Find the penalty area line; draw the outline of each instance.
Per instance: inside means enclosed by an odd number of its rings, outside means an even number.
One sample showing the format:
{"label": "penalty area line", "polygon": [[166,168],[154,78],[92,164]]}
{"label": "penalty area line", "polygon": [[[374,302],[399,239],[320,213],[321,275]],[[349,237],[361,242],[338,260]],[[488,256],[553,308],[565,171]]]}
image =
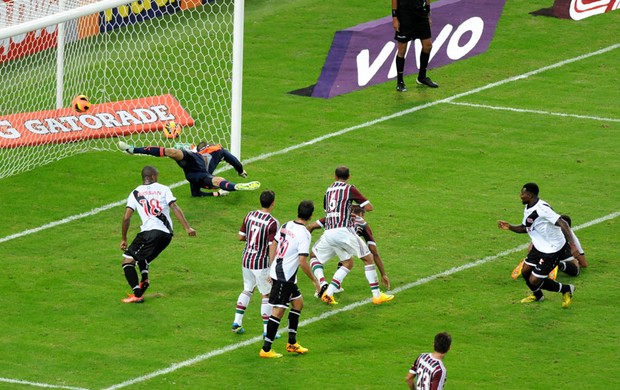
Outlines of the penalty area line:
{"label": "penalty area line", "polygon": [[[116,390],[160,376],[173,372],[181,368],[186,367],[243,347],[262,341],[262,336],[257,336],[242,342],[228,345],[224,347],[195,357],[179,363],[173,363],[169,367],[155,371],[151,373],[113,385],[102,390]],[[395,294],[433,281],[437,279],[455,274],[462,271],[482,265],[514,253],[523,251],[527,249],[530,243],[527,243],[469,263],[464,264],[430,276],[422,278],[389,291]],[[328,311],[309,319],[304,320],[299,323],[299,327],[303,327],[339,314],[355,309],[364,305],[370,304],[373,301],[369,298],[345,306],[337,309]],[[580,230],[620,216],[620,212],[614,212],[603,217],[595,219],[573,228],[573,230]],[[284,328],[280,330],[285,333],[288,328]]]}

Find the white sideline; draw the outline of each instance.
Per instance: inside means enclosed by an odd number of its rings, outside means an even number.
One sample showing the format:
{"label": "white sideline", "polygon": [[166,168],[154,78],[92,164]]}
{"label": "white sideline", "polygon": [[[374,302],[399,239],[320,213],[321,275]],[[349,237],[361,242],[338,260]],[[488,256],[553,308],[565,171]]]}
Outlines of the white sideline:
{"label": "white sideline", "polygon": [[[566,60],[497,82],[443,99],[418,106],[354,126],[350,127],[274,152],[264,154],[244,160],[244,164],[263,160],[273,156],[284,154],[321,141],[380,123],[443,103],[453,103],[453,100],[522,79],[556,68],[619,48],[620,44],[615,44],[594,52],[586,54]],[[179,363],[175,363],[167,368],[108,387],[102,390],[109,390],[118,389],[153,378],[225,353],[260,341],[262,337],[258,336],[251,339],[224,347]],[[91,216],[118,206],[125,204],[125,199],[112,203],[72,216],[0,238],[0,244],[5,242],[77,220]],[[424,278],[397,288],[390,292],[397,293],[422,284],[483,264],[512,253],[524,250],[528,245],[524,244],[488,257]],[[370,299],[351,304],[336,310],[332,310],[316,317],[302,321],[298,326],[303,326],[370,303]],[[79,390],[89,390],[84,388],[39,383],[0,377],[0,382],[29,385],[37,387]],[[575,227],[575,231],[620,216],[620,212],[616,212]],[[168,186],[175,188],[187,183],[186,181],[181,181]],[[215,173],[232,169],[228,166],[223,169],[218,169]],[[597,119],[595,118],[582,117],[586,119]]]}

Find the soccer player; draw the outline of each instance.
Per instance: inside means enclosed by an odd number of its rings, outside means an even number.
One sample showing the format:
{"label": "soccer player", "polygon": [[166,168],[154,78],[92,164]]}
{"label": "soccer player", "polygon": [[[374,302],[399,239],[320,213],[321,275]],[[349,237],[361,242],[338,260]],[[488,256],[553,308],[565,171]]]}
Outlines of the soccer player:
{"label": "soccer player", "polygon": [[[364,218],[365,214],[365,210],[358,205],[352,205],[352,215],[355,232],[364,240],[373,256],[373,260],[381,275],[381,279],[387,290],[390,290],[390,281],[385,270],[382,259],[377,249],[376,242],[369,224]],[[310,232],[316,229],[323,228],[325,221],[325,217],[323,217],[307,226]],[[334,293],[339,293],[344,291],[341,284],[340,288],[334,291]],[[315,256],[311,252],[311,267],[313,261],[316,262]],[[327,284],[324,278],[318,282],[323,286]],[[321,291],[316,291],[315,296],[320,298],[319,293]],[[342,266],[342,262],[338,262],[338,267]]]}
{"label": "soccer player", "polygon": [[328,187],[324,196],[325,221],[323,233],[312,249],[315,258],[311,259],[312,270],[317,280],[324,280],[324,264],[333,257],[337,255],[343,264],[335,273],[330,283],[320,287],[319,295],[323,301],[330,305],[338,304],[333,297],[335,290],[340,289],[342,282],[353,267],[353,256],[360,258],[364,263],[364,270],[371,289],[373,304],[379,304],[393,300],[394,296],[381,292],[372,254],[365,242],[353,231],[353,220],[350,215],[353,201],[366,211],[372,211],[373,207],[369,200],[361,194],[356,187],[348,183],[350,176],[349,167],[341,166],[335,169],[335,182]]}
{"label": "soccer player", "polygon": [[[121,300],[126,303],[142,303],[144,299],[144,293],[149,286],[149,264],[170,244],[173,234],[173,227],[170,212],[171,210],[183,226],[189,236],[196,236],[196,231],[190,226],[169,187],[158,183],[158,170],[151,166],[147,166],[142,169],[142,185],[138,186],[128,197],[124,216],[122,220],[122,238],[120,247],[124,252],[122,266],[126,279],[133,292],[129,297]],[[130,225],[130,221],[134,211],[138,212],[142,222],[141,229],[131,244],[127,247],[127,235]],[[141,281],[139,282],[135,267],[136,263],[141,271]]]}
{"label": "soccer player", "polygon": [[446,381],[447,371],[443,363],[443,360],[446,354],[450,349],[452,340],[448,333],[444,332],[436,335],[434,339],[434,352],[430,353],[423,353],[419,355],[414,363],[410,368],[406,378],[407,383],[410,390],[442,390]]}
{"label": "soccer player", "polygon": [[266,334],[271,308],[269,301],[269,294],[271,287],[269,280],[269,267],[275,256],[275,235],[280,223],[270,214],[275,206],[275,193],[270,190],[264,190],[260,196],[261,209],[251,211],[246,215],[239,231],[239,240],[246,241],[242,256],[242,263],[243,289],[237,300],[232,332],[242,335],[245,331],[242,322],[246,310],[254,291],[257,287],[262,297],[261,308],[260,308],[264,326],[263,333]]}
{"label": "soccer player", "polygon": [[[207,148],[206,142],[201,142],[198,146],[196,151],[189,150],[151,146],[145,147],[136,147],[120,141],[119,148],[129,154],[140,154],[149,155],[157,157],[168,157],[176,161],[179,166],[184,170],[185,177],[190,184],[191,195],[194,197],[215,196],[223,196],[228,195],[230,191],[249,190],[257,190],[260,186],[260,182],[256,181],[235,184],[221,177],[214,176],[208,172],[206,162],[207,158],[201,153]],[[220,189],[215,192],[204,192],[200,190],[203,188],[214,189],[219,187]]]}
{"label": "soccer player", "polygon": [[207,171],[212,174],[213,174],[219,163],[223,160],[232,166],[237,172],[240,177],[246,178],[248,174],[244,169],[242,164],[231,152],[224,148],[223,148],[221,144],[209,144],[205,143],[205,145],[199,144],[197,148],[205,147],[201,150],[201,154],[207,159]]}
{"label": "soccer player", "polygon": [[[572,222],[570,216],[564,214],[560,217],[566,221],[571,229],[572,236],[579,253],[578,257],[574,257],[569,251],[565,251],[562,255],[563,258],[548,276],[555,281],[557,275],[557,271],[559,270],[570,276],[577,277],[580,272],[580,267],[587,267],[587,262],[584,251],[578,238],[572,228]],[[521,274],[525,259],[523,259],[517,267],[512,271],[512,278],[516,280]],[[532,249],[531,243],[528,252]]]}
{"label": "soccer player", "polygon": [[519,233],[528,233],[532,242],[532,249],[526,257],[522,271],[522,274],[532,294],[520,301],[526,303],[544,300],[543,290],[563,293],[562,307],[567,308],[571,304],[575,286],[570,284],[563,284],[548,278],[548,274],[557,266],[560,260],[566,258],[565,254],[569,252],[576,257],[579,253],[571,232],[570,226],[553,210],[549,204],[538,197],[539,191],[538,185],[534,183],[526,183],[522,188],[520,194],[521,201],[525,205],[523,221],[520,225],[512,225],[505,221],[498,221],[498,228]]}
{"label": "soccer player", "polygon": [[397,55],[395,60],[397,73],[397,83],[396,90],[404,93],[407,89],[404,83],[403,75],[405,64],[405,57],[407,50],[408,42],[420,39],[422,46],[420,57],[419,73],[416,81],[418,84],[425,85],[431,88],[438,88],[438,84],[432,81],[426,74],[432,48],[431,29],[431,14],[429,0],[392,0],[392,21],[395,32],[395,39],[397,42]]}
{"label": "soccer player", "polygon": [[271,347],[276,337],[278,328],[285,311],[291,305],[288,317],[288,342],[285,349],[289,352],[303,354],[309,351],[297,342],[297,333],[300,315],[303,308],[303,297],[297,285],[297,274],[299,267],[317,286],[317,283],[307,262],[310,246],[311,236],[306,227],[307,222],[311,219],[314,209],[313,201],[305,200],[298,205],[297,218],[284,224],[278,231],[276,235],[277,246],[275,258],[271,265],[269,275],[272,280],[272,286],[268,301],[272,306],[272,310],[267,327],[267,333],[265,337],[263,346],[258,355],[262,358],[279,358],[283,354],[276,353]]}

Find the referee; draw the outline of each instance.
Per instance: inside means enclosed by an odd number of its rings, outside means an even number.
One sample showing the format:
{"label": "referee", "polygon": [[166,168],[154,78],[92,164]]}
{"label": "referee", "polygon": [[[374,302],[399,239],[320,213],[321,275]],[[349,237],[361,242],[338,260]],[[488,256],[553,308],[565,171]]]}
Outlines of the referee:
{"label": "referee", "polygon": [[420,55],[420,67],[418,76],[416,80],[418,84],[425,85],[431,88],[438,88],[438,84],[432,81],[426,74],[428,64],[432,47],[431,30],[431,16],[429,0],[392,0],[392,19],[397,45],[396,67],[397,71],[397,83],[396,90],[400,92],[407,91],[403,78],[403,74],[405,65],[405,57],[408,42],[416,39],[420,39],[422,46],[422,51]]}

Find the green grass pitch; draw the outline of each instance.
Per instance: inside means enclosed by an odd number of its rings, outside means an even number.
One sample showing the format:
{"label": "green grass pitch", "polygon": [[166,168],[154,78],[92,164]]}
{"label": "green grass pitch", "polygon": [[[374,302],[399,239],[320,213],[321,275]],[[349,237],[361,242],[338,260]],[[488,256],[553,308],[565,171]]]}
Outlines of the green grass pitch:
{"label": "green grass pitch", "polygon": [[[429,72],[441,87],[436,90],[413,88],[399,95],[391,82],[328,100],[292,96],[288,92],[315,83],[335,31],[389,15],[389,2],[302,0],[285,1],[255,0],[246,2],[243,125],[243,155],[250,178],[277,192],[274,214],[282,223],[294,217],[299,200],[314,199],[320,218],[323,192],[332,181],[334,168],[343,163],[351,168],[352,180],[376,208],[368,215],[396,295],[391,303],[374,307],[360,261],[345,281],[338,307],[327,307],[312,297],[312,284],[300,274],[300,287],[306,298],[298,340],[311,351],[305,355],[265,361],[259,358],[261,327],[258,297],[253,297],[243,322],[247,333],[241,336],[230,333],[237,296],[242,288],[238,229],[247,211],[258,206],[258,193],[239,192],[222,199],[191,199],[186,183],[172,189],[198,237],[186,237],[177,220],[175,240],[151,267],[152,286],[143,305],[125,305],[119,301],[129,290],[121,271],[120,230],[125,197],[140,182],[139,171],[146,163],[158,166],[162,184],[178,184],[184,177],[171,160],[128,156],[118,152],[93,152],[72,157],[0,181],[2,196],[0,343],[0,389],[38,388],[129,389],[404,389],[406,372],[418,353],[431,350],[434,333],[449,331],[454,343],[445,360],[448,371],[447,389],[620,389],[618,285],[620,182],[619,39],[620,11],[575,22],[534,16],[528,13],[547,5],[518,0],[507,2],[488,53]],[[577,231],[591,265],[578,278],[558,277],[577,286],[573,306],[563,311],[560,294],[551,294],[540,304],[520,305],[527,292],[524,282],[511,280],[510,273],[524,253],[527,236],[497,230],[497,219],[518,223],[521,217],[520,185],[533,180],[541,186],[541,197],[558,211],[572,215],[574,227],[593,222]],[[360,127],[307,145],[300,144],[355,126]],[[138,231],[139,220],[134,216],[130,238]],[[273,346],[283,353],[286,335]],[[220,175],[237,180],[230,169]],[[326,267],[328,277],[335,268],[335,261]],[[530,71],[528,78],[508,81]],[[403,116],[386,117],[411,109]],[[471,92],[495,82],[494,87]],[[413,75],[405,80],[414,87]]]}

